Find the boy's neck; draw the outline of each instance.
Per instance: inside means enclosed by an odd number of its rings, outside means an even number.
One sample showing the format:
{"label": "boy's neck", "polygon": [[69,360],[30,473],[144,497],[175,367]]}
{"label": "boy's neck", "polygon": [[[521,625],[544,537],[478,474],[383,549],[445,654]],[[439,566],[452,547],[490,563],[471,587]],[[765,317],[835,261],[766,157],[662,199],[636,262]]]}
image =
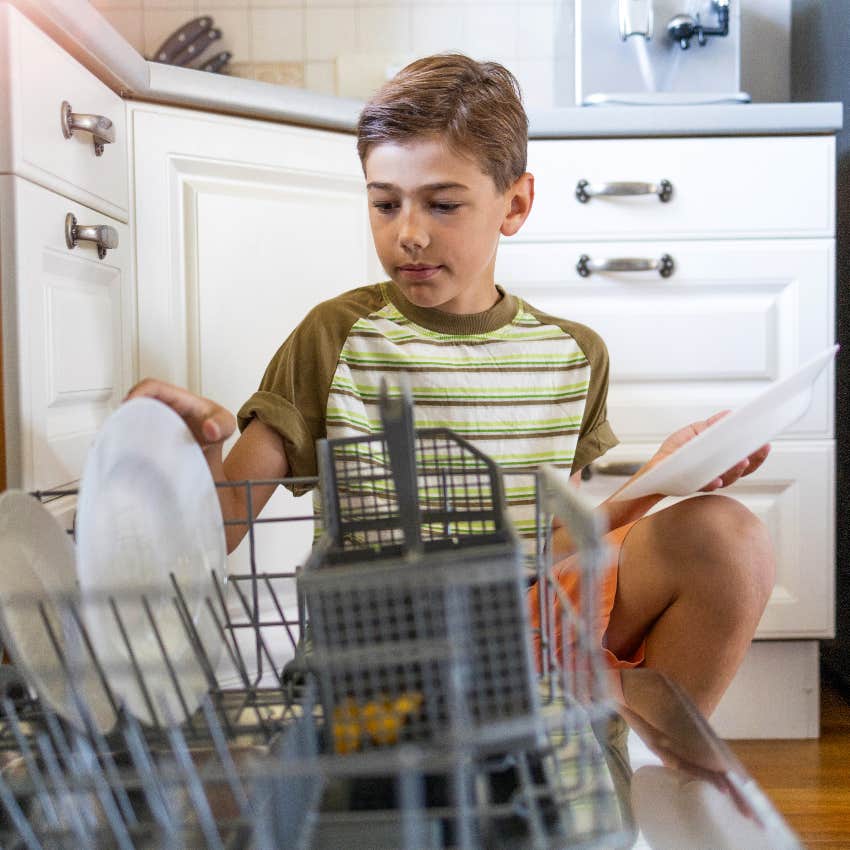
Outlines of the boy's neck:
{"label": "boy's neck", "polygon": [[518,308],[518,301],[495,283],[493,300],[489,307],[477,312],[457,313],[435,308],[421,307],[408,300],[398,286],[389,280],[384,286],[389,299],[404,316],[416,324],[429,330],[447,334],[478,334],[492,332],[508,324],[515,318]]}

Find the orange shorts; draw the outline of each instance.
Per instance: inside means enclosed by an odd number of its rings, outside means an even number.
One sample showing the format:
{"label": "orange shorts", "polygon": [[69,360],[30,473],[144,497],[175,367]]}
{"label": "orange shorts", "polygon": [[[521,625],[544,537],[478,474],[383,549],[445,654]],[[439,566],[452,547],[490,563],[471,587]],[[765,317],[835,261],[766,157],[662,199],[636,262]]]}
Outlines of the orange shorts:
{"label": "orange shorts", "polygon": [[[635,523],[633,522],[617,528],[607,534],[604,539],[610,553],[609,561],[604,569],[599,592],[599,605],[596,620],[596,634],[606,661],[611,668],[629,668],[642,665],[645,655],[644,641],[628,658],[619,658],[605,646],[605,638],[616,595],[620,555],[624,541]],[[577,555],[572,555],[554,565],[552,571],[560,587],[576,610],[580,599],[580,575]],[[540,659],[540,607],[537,583],[528,590],[527,599],[534,636],[534,657]],[[563,645],[561,603],[552,593],[557,657],[562,658]]]}

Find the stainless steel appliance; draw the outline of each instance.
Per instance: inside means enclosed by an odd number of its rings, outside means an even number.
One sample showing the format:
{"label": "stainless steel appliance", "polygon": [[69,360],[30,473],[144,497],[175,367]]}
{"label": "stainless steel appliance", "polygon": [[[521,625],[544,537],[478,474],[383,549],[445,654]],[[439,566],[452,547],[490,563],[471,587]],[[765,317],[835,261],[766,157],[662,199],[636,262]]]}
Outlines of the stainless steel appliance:
{"label": "stainless steel appliance", "polygon": [[575,19],[576,103],[580,105],[629,104],[648,105],[749,102],[749,95],[740,91],[740,0],[575,0]]}

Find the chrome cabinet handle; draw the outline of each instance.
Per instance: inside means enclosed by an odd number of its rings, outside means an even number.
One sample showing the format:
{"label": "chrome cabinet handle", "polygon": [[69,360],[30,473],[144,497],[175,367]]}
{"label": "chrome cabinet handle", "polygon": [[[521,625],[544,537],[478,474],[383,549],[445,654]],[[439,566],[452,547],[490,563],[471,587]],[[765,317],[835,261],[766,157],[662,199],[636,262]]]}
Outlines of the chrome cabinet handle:
{"label": "chrome cabinet handle", "polygon": [[67,213],[65,221],[65,238],[68,249],[74,249],[78,242],[90,242],[96,244],[99,259],[104,259],[107,250],[117,248],[119,243],[119,236],[116,229],[108,225],[78,225],[76,218],[72,213]]}
{"label": "chrome cabinet handle", "polygon": [[615,461],[607,461],[605,462],[595,462],[589,465],[582,470],[581,478],[585,481],[590,480],[595,474],[622,477],[630,477],[638,472],[644,465],[639,462]]}
{"label": "chrome cabinet handle", "polygon": [[67,101],[63,101],[61,107],[61,124],[63,135],[66,139],[71,138],[75,130],[81,130],[92,134],[95,153],[98,156],[102,155],[105,144],[114,143],[115,139],[115,129],[112,121],[104,116],[90,114],[74,113],[71,106]]}
{"label": "chrome cabinet handle", "polygon": [[673,186],[671,182],[665,179],[657,183],[635,182],[615,182],[592,184],[583,179],[578,181],[575,192],[577,200],[582,203],[587,203],[592,197],[605,196],[622,196],[657,195],[661,202],[666,203],[671,199],[673,192]]}
{"label": "chrome cabinet handle", "polygon": [[647,258],[614,258],[598,261],[592,259],[584,253],[579,259],[575,269],[581,277],[589,277],[592,273],[613,272],[658,271],[661,277],[666,278],[672,275],[675,269],[674,259],[667,253],[657,259]]}

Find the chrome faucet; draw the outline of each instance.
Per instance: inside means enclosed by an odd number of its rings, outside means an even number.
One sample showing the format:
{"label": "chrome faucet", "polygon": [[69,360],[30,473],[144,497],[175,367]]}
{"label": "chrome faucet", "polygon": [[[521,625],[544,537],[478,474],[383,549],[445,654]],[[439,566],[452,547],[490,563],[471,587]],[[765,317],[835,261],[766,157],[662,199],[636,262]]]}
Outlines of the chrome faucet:
{"label": "chrome faucet", "polygon": [[668,36],[684,50],[689,48],[691,40],[695,35],[700,46],[705,46],[708,36],[727,36],[729,31],[729,10],[730,0],[713,0],[713,6],[717,14],[717,27],[705,27],[701,25],[699,13],[695,16],[683,14],[677,15],[670,20],[667,26]]}

